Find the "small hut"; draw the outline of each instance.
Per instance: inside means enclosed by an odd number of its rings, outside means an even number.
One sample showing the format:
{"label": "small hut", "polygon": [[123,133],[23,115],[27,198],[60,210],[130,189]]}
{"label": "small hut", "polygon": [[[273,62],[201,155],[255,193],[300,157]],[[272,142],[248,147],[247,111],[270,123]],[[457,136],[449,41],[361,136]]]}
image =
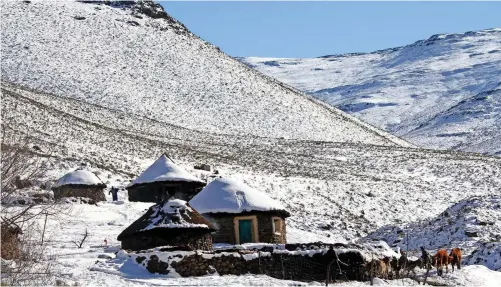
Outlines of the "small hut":
{"label": "small hut", "polygon": [[190,174],[186,170],[174,163],[172,159],[164,154],[150,166],[137,178],[125,188],[128,190],[129,201],[152,202],[159,203],[167,200],[176,198],[188,201],[204,187],[206,183],[200,179]]}
{"label": "small hut", "polygon": [[212,238],[210,233],[216,230],[214,226],[186,203],[186,201],[175,199],[168,201],[153,205],[146,213],[134,222],[121,233],[117,238],[122,244],[122,248],[137,251],[162,246],[188,247],[194,250],[212,250]]}
{"label": "small hut", "polygon": [[267,195],[250,187],[243,183],[238,181],[226,178],[218,178],[211,182],[198,194],[190,201],[190,205],[215,225],[218,230],[213,236],[213,241],[219,243],[241,244],[253,242],[274,243],[286,243],[286,231],[285,218],[290,216],[290,213],[278,202],[272,199]]}
{"label": "small hut", "polygon": [[84,197],[89,198],[95,201],[105,201],[104,189],[106,186],[94,173],[84,168],[80,168],[66,174],[57,181],[52,187],[54,194],[54,199],[57,200],[66,197]]}

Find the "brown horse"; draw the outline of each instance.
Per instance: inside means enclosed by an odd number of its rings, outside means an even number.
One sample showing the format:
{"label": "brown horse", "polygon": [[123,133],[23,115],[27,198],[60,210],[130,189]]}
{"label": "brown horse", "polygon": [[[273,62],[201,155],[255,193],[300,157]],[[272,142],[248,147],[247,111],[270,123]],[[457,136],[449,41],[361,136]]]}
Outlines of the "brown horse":
{"label": "brown horse", "polygon": [[435,255],[434,254],[432,264],[436,266],[438,275],[441,276],[443,275],[443,268],[444,264],[446,268],[446,273],[448,273],[449,256],[446,250],[444,249],[439,249]]}
{"label": "brown horse", "polygon": [[452,268],[452,272],[454,272],[454,266],[456,265],[458,270],[462,269],[461,268],[462,253],[460,248],[453,248],[450,253],[449,256],[450,261]]}

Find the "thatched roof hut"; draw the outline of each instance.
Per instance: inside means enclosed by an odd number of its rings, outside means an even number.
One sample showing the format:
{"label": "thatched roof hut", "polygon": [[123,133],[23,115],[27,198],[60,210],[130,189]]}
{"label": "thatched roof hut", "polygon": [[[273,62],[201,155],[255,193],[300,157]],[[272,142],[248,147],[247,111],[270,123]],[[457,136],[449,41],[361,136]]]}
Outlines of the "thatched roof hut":
{"label": "thatched roof hut", "polygon": [[54,194],[54,199],[56,200],[65,197],[85,197],[93,199],[95,201],[105,201],[104,189],[107,186],[92,172],[84,168],[79,168],[62,176],[52,187]]}
{"label": "thatched roof hut", "polygon": [[178,165],[169,157],[165,154],[163,154],[137,178],[126,187],[128,191],[129,201],[154,202],[159,203],[174,198],[185,200],[189,200],[204,187],[206,182],[192,175],[183,168]]}
{"label": "thatched roof hut", "polygon": [[183,200],[176,199],[153,205],[145,214],[135,221],[120,234],[117,239],[122,242],[122,249],[141,250],[162,246],[177,246],[188,247],[193,249],[208,250],[212,250],[212,239],[210,233],[216,230],[214,226]]}
{"label": "thatched roof hut", "polygon": [[198,194],[189,202],[191,206],[216,225],[218,231],[213,234],[213,241],[220,243],[240,244],[251,242],[280,243],[286,243],[286,229],[285,218],[291,215],[278,201],[274,200],[264,193],[250,187],[242,182],[227,178],[218,178],[211,182]]}

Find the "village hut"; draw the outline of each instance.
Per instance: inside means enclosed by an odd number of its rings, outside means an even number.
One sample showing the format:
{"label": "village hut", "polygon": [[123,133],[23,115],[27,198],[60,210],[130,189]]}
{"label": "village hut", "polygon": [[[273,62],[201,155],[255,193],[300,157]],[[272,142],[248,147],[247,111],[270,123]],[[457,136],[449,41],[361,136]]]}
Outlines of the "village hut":
{"label": "village hut", "polygon": [[202,180],[190,174],[186,170],[174,163],[172,159],[165,154],[163,154],[137,178],[125,188],[128,190],[129,201],[152,202],[159,203],[171,199],[180,199],[188,201],[204,187],[206,183]]}
{"label": "village hut", "polygon": [[256,190],[243,183],[232,179],[224,178],[218,178],[211,182],[198,194],[190,201],[190,205],[215,225],[218,231],[213,234],[213,241],[219,243],[240,244],[253,242],[274,243],[286,243],[286,229],[285,218],[290,216],[290,213],[278,202],[272,199],[264,193]]}
{"label": "village hut", "polygon": [[122,244],[122,248],[137,251],[162,246],[168,246],[183,247],[195,250],[212,250],[212,238],[210,233],[217,230],[212,224],[204,218],[185,201],[178,199],[167,201],[153,205],[146,213],[134,222],[121,233],[117,238]]}
{"label": "village hut", "polygon": [[80,168],[66,174],[57,181],[52,187],[54,194],[54,199],[57,200],[66,197],[84,197],[89,198],[97,202],[100,201],[105,201],[104,189],[107,187],[93,172],[84,168]]}

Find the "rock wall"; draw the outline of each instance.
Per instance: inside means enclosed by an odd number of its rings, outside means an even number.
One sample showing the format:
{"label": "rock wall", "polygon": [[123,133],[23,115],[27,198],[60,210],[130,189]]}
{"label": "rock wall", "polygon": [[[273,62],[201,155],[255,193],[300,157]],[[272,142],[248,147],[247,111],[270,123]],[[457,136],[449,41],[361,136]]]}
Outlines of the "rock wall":
{"label": "rock wall", "polygon": [[[150,273],[168,274],[173,271],[183,277],[200,276],[216,273],[222,275],[264,274],[274,278],[301,281],[325,281],[329,264],[333,261],[334,257],[333,253],[323,251],[305,252],[292,252],[285,250],[266,252],[244,250],[246,251],[217,253],[211,252],[193,252],[189,254],[176,254],[172,252],[140,255],[136,257],[136,262],[144,266]],[[356,251],[341,252],[338,257],[346,265],[334,263],[329,269],[332,278],[347,280],[366,280],[365,269],[365,262],[362,255]],[[163,261],[158,258],[163,258]]]}
{"label": "rock wall", "polygon": [[58,188],[53,189],[54,199],[57,200],[66,197],[82,197],[89,198],[97,202],[106,200],[104,193],[103,188],[99,187],[81,187],[63,186]]}

